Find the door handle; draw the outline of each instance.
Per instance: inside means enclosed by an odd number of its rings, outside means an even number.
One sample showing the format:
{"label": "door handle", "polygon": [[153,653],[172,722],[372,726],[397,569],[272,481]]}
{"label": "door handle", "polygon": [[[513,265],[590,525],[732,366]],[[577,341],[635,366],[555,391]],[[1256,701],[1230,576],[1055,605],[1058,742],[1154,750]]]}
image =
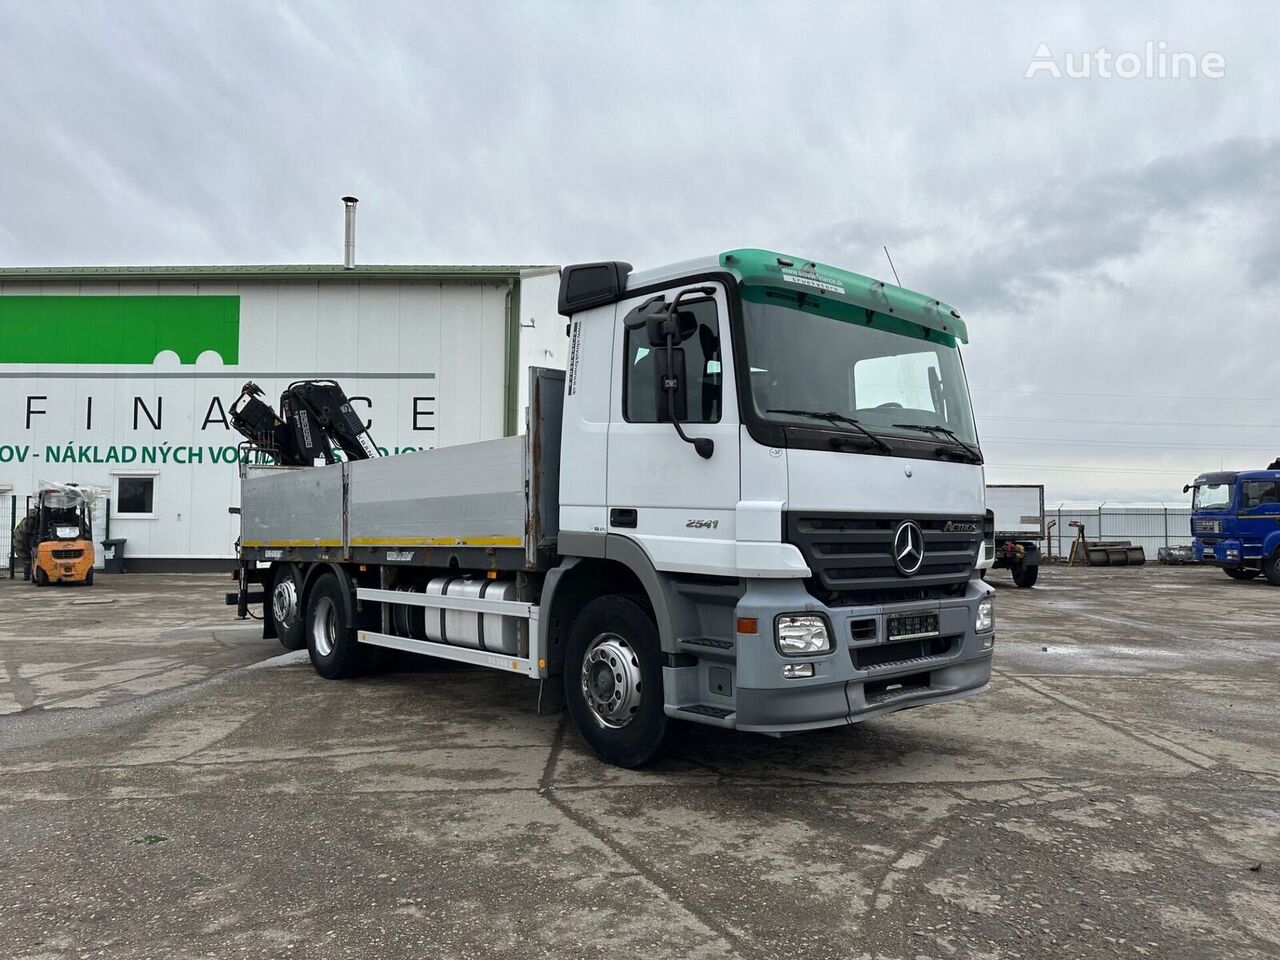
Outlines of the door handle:
{"label": "door handle", "polygon": [[636,528],[638,520],[637,510],[633,508],[614,508],[610,510],[610,525],[614,527],[627,528]]}

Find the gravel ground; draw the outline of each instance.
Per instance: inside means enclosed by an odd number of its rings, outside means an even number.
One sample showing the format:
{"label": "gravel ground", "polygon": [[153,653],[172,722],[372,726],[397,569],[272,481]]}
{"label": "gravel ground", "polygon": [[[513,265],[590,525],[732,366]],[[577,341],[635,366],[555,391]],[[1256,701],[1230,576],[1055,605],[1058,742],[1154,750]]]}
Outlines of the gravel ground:
{"label": "gravel ground", "polygon": [[781,740],[688,727],[665,760],[640,773],[601,766],[560,718],[535,715],[536,684],[480,670],[406,670],[358,681],[326,682],[220,605],[227,581],[207,576],[102,576],[95,588],[40,589],[0,580],[0,957],[508,957],[987,958],[1074,957],[1269,958],[1280,955],[1280,604],[1280,589],[1231,581],[1213,569],[1150,567],[1111,571],[1045,569],[1035,590],[1017,590],[999,571],[997,672],[988,694],[842,729]]}

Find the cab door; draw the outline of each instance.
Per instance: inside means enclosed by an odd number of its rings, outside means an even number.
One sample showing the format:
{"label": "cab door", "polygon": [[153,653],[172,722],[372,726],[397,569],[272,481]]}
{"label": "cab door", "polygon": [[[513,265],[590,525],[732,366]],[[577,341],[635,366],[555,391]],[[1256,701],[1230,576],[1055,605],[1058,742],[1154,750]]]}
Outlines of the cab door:
{"label": "cab door", "polygon": [[1265,555],[1273,549],[1280,529],[1280,482],[1269,480],[1249,480],[1241,483],[1238,531],[1242,539],[1252,547],[1244,551],[1246,556],[1255,557],[1260,548]]}
{"label": "cab door", "polygon": [[[682,378],[686,403],[681,420],[686,435],[713,440],[713,455],[705,459],[679,436],[672,422],[659,420],[659,392],[665,348],[651,346],[645,328],[628,330],[623,321],[633,308],[656,294],[652,293],[620,302],[616,321],[607,476],[608,533],[636,540],[659,570],[732,575],[735,568],[735,518],[739,495],[738,409],[735,397],[726,295],[722,285],[714,285],[714,295],[686,296],[680,303],[683,324],[691,331],[679,346],[683,352]],[[663,292],[669,303],[679,295],[684,285]]]}

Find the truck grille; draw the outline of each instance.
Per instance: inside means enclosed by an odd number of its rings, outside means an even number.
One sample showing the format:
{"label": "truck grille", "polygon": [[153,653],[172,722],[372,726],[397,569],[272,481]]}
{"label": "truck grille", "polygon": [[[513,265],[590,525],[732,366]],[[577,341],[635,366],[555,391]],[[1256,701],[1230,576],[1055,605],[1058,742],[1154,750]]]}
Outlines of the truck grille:
{"label": "truck grille", "polygon": [[51,551],[53,559],[66,560],[70,560],[77,559],[83,556],[83,549],[55,549]]}
{"label": "truck grille", "polygon": [[1221,520],[1198,519],[1193,521],[1193,531],[1196,533],[1220,533],[1222,528],[1222,524]]}
{"label": "truck grille", "polygon": [[[788,512],[785,519],[786,539],[798,547],[814,575],[809,582],[809,591],[829,605],[928,599],[961,594],[973,573],[983,535],[983,516],[946,517],[910,517],[882,514],[803,514]],[[924,540],[924,557],[918,572],[909,578],[901,574],[895,565],[892,554],[893,536],[899,525],[910,518],[920,525]]]}

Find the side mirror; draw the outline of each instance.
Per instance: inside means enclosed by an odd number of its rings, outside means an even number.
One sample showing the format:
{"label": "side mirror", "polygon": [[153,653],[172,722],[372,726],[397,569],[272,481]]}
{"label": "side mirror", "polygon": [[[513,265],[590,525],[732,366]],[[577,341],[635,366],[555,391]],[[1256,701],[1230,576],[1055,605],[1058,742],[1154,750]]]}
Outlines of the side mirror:
{"label": "side mirror", "polygon": [[669,335],[675,345],[681,343],[696,334],[698,325],[696,316],[690,311],[673,310],[674,305],[668,305],[661,295],[644,302],[628,313],[624,320],[625,327],[632,330],[644,328],[650,348],[658,348],[667,346]]}
{"label": "side mirror", "polygon": [[661,350],[655,351],[653,357],[655,364],[655,387],[657,419],[661,422],[683,422],[687,417],[686,361],[684,348],[676,347],[668,351]]}
{"label": "side mirror", "polygon": [[668,306],[663,295],[658,295],[643,302],[631,310],[624,319],[624,326],[630,330],[650,327],[650,323],[666,318]]}
{"label": "side mirror", "polygon": [[687,415],[687,393],[685,383],[685,354],[683,348],[676,346],[694,335],[698,328],[697,318],[692,312],[679,310],[681,300],[688,296],[711,296],[716,292],[714,287],[701,287],[682,290],[671,304],[667,304],[664,296],[658,295],[645,301],[629,312],[624,319],[624,326],[629,330],[645,329],[650,347],[654,349],[657,401],[657,417],[660,422],[671,422],[680,438],[693,445],[699,456],[707,460],[714,454],[714,441],[709,438],[691,438],[685,433],[681,424]]}

